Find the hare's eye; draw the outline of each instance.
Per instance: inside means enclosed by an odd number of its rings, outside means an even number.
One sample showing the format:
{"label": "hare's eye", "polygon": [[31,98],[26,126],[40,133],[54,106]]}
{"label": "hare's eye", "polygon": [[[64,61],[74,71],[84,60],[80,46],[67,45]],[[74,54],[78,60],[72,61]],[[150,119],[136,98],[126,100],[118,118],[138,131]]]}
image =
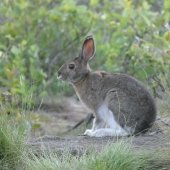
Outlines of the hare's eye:
{"label": "hare's eye", "polygon": [[74,69],[75,67],[75,65],[73,64],[69,64],[69,69]]}

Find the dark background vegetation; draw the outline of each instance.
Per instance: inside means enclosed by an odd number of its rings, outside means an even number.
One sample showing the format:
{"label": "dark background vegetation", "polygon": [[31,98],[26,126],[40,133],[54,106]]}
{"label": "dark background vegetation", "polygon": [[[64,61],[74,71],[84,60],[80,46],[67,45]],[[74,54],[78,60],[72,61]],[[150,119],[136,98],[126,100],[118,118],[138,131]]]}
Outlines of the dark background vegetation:
{"label": "dark background vegetation", "polygon": [[93,69],[101,69],[111,72],[121,72],[130,74],[141,80],[151,88],[155,96],[161,97],[159,94],[159,89],[164,90],[164,83],[169,89],[170,85],[169,77],[170,63],[170,0],[127,0],[90,0],[86,1],[78,0],[9,0],[1,0],[0,5],[0,85],[1,89],[7,89],[13,95],[17,95],[23,98],[29,94],[33,94],[32,103],[39,102],[43,96],[60,95],[69,95],[73,94],[73,89],[63,82],[58,81],[56,73],[57,69],[62,65],[65,60],[78,55],[84,37],[89,34],[93,34],[96,40],[97,48],[95,59],[91,63]]}

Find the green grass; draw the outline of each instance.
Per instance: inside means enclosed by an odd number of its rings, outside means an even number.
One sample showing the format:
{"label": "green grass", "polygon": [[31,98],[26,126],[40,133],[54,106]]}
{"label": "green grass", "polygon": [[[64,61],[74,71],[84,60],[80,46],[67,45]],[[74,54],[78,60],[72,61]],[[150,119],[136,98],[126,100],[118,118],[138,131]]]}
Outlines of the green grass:
{"label": "green grass", "polygon": [[2,113],[1,112],[0,119],[0,165],[1,169],[10,169],[17,170],[19,165],[20,166],[23,165],[23,157],[25,154],[25,140],[24,127],[22,126],[18,126],[14,120],[7,115],[5,115]]}
{"label": "green grass", "polygon": [[[118,142],[120,143],[116,143],[109,146],[106,146],[102,152],[98,154],[99,153],[92,154],[84,158],[84,160],[82,160],[83,168],[85,170],[85,169],[94,170],[110,170],[114,169],[119,170],[136,170],[144,166],[145,161],[142,159],[141,159],[139,155],[133,154],[135,153],[131,150],[129,145],[124,142]],[[79,169],[81,169],[81,163],[79,166]]]}

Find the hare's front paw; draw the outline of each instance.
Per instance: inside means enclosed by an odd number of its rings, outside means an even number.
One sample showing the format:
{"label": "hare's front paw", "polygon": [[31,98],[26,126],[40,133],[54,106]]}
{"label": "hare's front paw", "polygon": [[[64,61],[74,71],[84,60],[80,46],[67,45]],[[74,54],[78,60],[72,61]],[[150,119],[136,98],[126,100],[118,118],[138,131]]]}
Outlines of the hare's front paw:
{"label": "hare's front paw", "polygon": [[91,136],[92,136],[93,130],[89,129],[87,129],[84,133],[84,135]]}
{"label": "hare's front paw", "polygon": [[95,130],[87,129],[84,134],[85,135],[92,137],[101,137],[105,136],[105,135],[104,131],[100,130],[101,129]]}

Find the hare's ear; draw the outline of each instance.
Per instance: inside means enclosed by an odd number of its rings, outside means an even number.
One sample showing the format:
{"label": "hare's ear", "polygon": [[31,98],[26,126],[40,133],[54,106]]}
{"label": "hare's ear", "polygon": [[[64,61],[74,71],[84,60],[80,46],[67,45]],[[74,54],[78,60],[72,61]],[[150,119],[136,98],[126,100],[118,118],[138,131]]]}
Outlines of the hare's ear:
{"label": "hare's ear", "polygon": [[95,51],[95,43],[93,38],[91,34],[90,36],[87,36],[83,44],[82,48],[82,52],[81,56],[83,60],[87,63],[91,58],[92,60],[93,55],[94,57]]}

